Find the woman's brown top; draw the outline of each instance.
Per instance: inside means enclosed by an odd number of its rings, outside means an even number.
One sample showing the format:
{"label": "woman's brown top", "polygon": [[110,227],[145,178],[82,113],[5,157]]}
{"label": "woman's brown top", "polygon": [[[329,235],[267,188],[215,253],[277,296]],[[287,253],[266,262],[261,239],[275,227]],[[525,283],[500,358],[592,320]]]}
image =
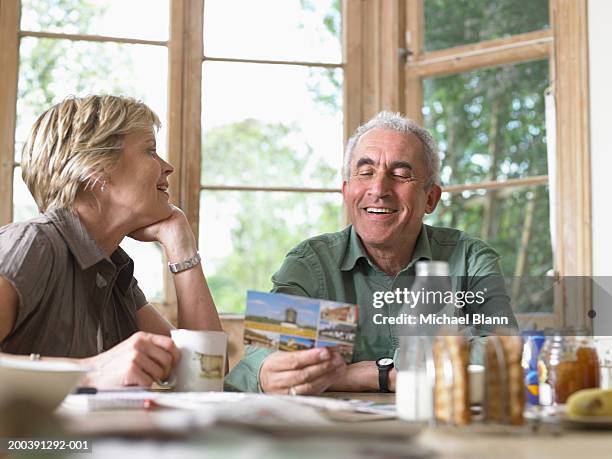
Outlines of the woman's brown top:
{"label": "woman's brown top", "polygon": [[30,221],[10,224],[0,228],[0,274],[12,284],[19,296],[19,306],[16,322],[11,332],[0,344],[0,351],[17,354],[37,353],[44,356],[87,357],[112,347],[137,331],[136,312],[148,302],[133,276],[133,261],[120,247],[108,258],[90,236],[75,212],[70,209],[54,209]]}

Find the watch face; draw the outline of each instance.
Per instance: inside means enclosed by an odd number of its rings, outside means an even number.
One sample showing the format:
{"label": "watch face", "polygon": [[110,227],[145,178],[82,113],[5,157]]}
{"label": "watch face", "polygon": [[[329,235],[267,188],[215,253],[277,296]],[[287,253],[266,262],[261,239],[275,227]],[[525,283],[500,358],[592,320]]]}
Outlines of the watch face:
{"label": "watch face", "polygon": [[380,366],[388,366],[393,364],[393,360],[390,358],[382,358],[378,360],[377,363]]}

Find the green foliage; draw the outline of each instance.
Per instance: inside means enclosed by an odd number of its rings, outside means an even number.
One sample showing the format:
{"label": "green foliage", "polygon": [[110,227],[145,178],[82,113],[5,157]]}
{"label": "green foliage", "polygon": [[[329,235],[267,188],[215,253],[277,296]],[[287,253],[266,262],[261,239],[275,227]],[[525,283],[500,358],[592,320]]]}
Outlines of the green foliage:
{"label": "green foliage", "polygon": [[[90,43],[58,39],[23,38],[20,51],[21,55],[18,96],[19,100],[19,122],[32,122],[34,117],[50,106],[60,101],[70,94],[84,94],[98,92],[101,85],[105,92],[129,94],[135,97],[140,97],[130,82],[117,79],[111,70],[118,67],[129,68],[132,64],[128,56],[115,44]],[[102,16],[107,9],[105,3],[88,0],[23,0],[22,5],[23,14],[32,24],[26,24],[41,30],[80,34],[88,33],[97,17]]]}
{"label": "green foliage", "polygon": [[425,0],[424,4],[425,26],[425,47],[427,51],[451,47],[543,29],[549,26],[549,9],[548,0]]}
{"label": "green foliage", "polygon": [[[544,106],[544,92],[549,84],[547,60],[478,70],[424,81],[424,111],[425,125],[438,141],[442,158],[442,180],[446,185],[510,179],[548,174]],[[552,252],[550,239],[548,190],[546,186],[510,188],[487,192],[479,191],[445,194],[437,211],[428,219],[428,223],[459,228],[488,242],[500,253],[503,270],[511,283],[513,275],[541,277],[552,267]],[[425,4],[425,46],[427,50],[447,48],[546,28],[549,21],[547,0],[426,0]],[[550,310],[552,301],[548,291],[538,291],[537,282],[523,282],[519,296],[513,299],[521,312]],[[527,256],[524,265],[518,265],[519,253]],[[522,237],[528,235],[528,245],[523,244]]]}
{"label": "green foliage", "polygon": [[[310,69],[308,87],[314,101],[319,102],[323,108],[332,112],[342,111],[342,102],[341,98],[343,81],[342,72],[337,69],[331,68],[325,68],[321,69]],[[334,37],[339,43],[341,40],[341,0],[332,0],[330,9],[326,9],[322,16],[322,21],[326,31]],[[314,0],[300,0],[300,4],[305,11],[317,12],[317,6]]]}
{"label": "green foliage", "polygon": [[85,0],[22,0],[22,10],[28,11],[28,15],[36,17],[36,23],[42,31],[61,30],[66,33],[81,34],[87,33],[94,19],[106,11],[107,7],[99,1]]}
{"label": "green foliage", "polygon": [[[234,215],[234,223],[231,231],[232,251],[208,277],[210,286],[219,309],[225,312],[244,312],[245,290],[250,289],[267,291],[271,288],[270,276],[278,269],[289,250],[308,236],[338,230],[341,223],[339,198],[298,193],[234,192],[204,192],[203,193],[203,213],[207,210],[206,203],[209,196]],[[310,177],[335,176],[335,169],[317,161],[311,154],[313,150],[307,145],[298,149],[292,141],[292,136],[298,131],[298,127],[279,124],[267,124],[251,118],[240,122],[214,128],[204,134],[202,175],[205,179],[205,183],[267,185],[271,178],[296,177],[306,180]]]}
{"label": "green foliage", "polygon": [[[544,111],[544,92],[548,84],[548,61],[540,61],[469,72],[425,81],[425,123],[438,142],[443,160],[442,179],[445,184],[475,183],[488,180],[501,180],[547,174],[546,133]],[[504,272],[508,276],[543,276],[552,266],[552,253],[550,241],[548,195],[546,186],[513,188],[486,192],[482,191],[455,193],[443,196],[440,208],[429,218],[429,223],[459,228],[488,242],[500,253]],[[527,297],[529,292],[523,292],[519,306],[521,311],[549,309],[551,302],[536,296],[538,302],[543,304],[533,304]],[[516,266],[521,252],[527,257],[524,265]],[[528,247],[523,245],[522,239],[525,232],[529,237]],[[525,218],[528,211],[532,219]]]}

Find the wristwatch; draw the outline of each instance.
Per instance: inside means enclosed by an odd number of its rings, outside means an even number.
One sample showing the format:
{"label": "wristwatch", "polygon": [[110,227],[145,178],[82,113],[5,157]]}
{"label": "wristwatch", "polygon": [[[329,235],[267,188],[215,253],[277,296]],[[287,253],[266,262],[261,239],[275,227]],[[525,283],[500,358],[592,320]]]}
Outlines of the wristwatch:
{"label": "wristwatch", "polygon": [[376,360],[376,364],[378,368],[379,376],[379,390],[386,393],[390,392],[389,387],[389,374],[390,370],[394,368],[394,363],[392,358],[384,357]]}
{"label": "wristwatch", "polygon": [[168,263],[168,266],[171,272],[175,274],[189,269],[197,265],[201,262],[201,258],[199,252],[196,252],[194,256],[182,261],[173,263]]}

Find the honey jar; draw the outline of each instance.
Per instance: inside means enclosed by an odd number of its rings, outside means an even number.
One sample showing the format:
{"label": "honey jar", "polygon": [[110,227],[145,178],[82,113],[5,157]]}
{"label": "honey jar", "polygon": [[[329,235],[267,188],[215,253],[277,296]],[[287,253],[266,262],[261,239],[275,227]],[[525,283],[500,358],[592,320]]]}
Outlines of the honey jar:
{"label": "honey jar", "polygon": [[568,397],[575,392],[582,389],[599,387],[600,379],[598,357],[592,338],[584,335],[577,335],[581,330],[573,330],[574,335],[568,335],[561,331],[547,337],[539,357],[538,366],[539,396],[541,405],[556,405],[566,403]]}

